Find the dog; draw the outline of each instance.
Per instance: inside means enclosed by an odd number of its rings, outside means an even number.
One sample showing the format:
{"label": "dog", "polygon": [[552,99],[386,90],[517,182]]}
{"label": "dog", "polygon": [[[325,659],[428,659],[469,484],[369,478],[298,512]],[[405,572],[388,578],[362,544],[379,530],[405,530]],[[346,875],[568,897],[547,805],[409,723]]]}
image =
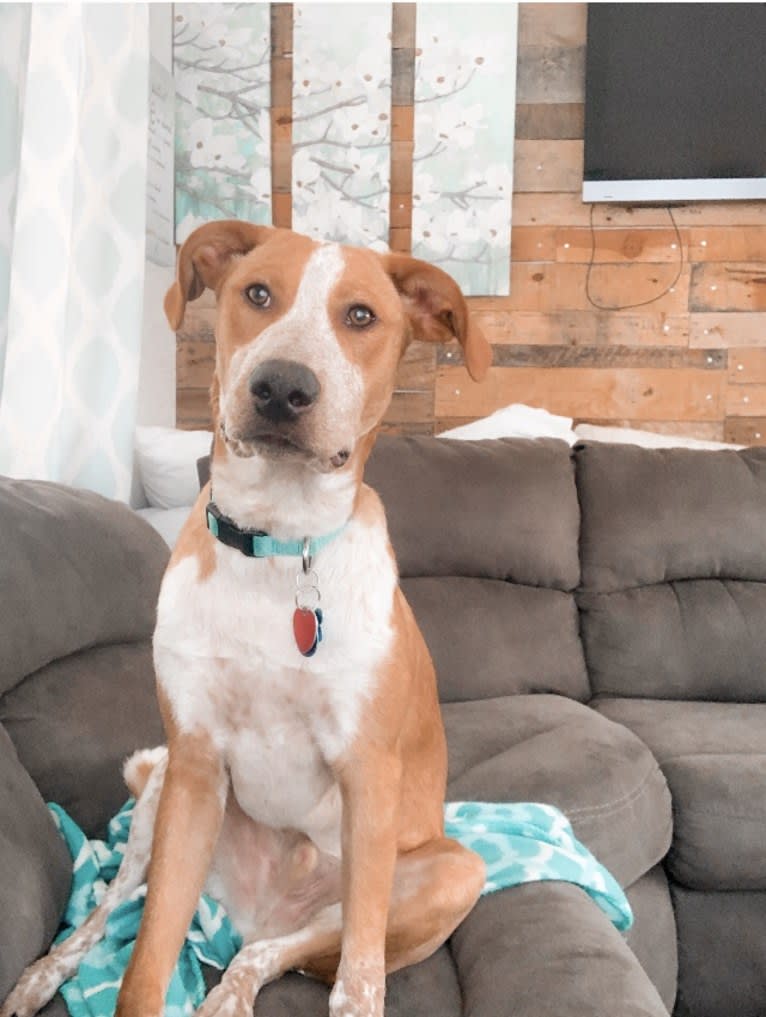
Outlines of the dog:
{"label": "dog", "polygon": [[486,876],[481,858],[444,835],[446,748],[431,657],[402,592],[380,499],[362,480],[364,465],[393,392],[397,366],[410,341],[460,341],[467,370],[478,382],[491,364],[491,350],[452,277],[418,259],[314,241],[291,231],[231,220],[196,228],[179,251],[177,277],[164,302],[171,328],[180,328],[187,303],[209,288],[217,293],[216,363],[211,395],[215,431],[210,484],[202,491],[172,554],[160,592],[152,652],[167,746],[137,753],[124,772],[137,801],[125,858],[103,901],[74,935],[29,969],[0,1011],[0,1017],[28,1017],[47,1001],[102,932],[109,912],[145,880],[148,885],[142,924],[118,998],[117,1017],[161,1017],[169,979],[203,888],[222,904],[243,939],[243,947],[198,1011],[203,1017],[250,1017],[258,989],[292,968],[332,983],[330,1017],[383,1017],[386,973],[425,959],[443,943],[476,903]]}

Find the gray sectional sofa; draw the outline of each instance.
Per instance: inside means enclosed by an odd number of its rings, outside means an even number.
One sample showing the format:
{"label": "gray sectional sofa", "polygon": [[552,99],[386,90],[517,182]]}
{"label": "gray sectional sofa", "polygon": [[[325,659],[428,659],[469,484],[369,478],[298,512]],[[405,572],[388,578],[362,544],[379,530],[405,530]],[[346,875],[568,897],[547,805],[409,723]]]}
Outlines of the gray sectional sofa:
{"label": "gray sectional sofa", "polygon": [[[623,937],[579,888],[563,883],[530,884],[484,897],[446,945],[427,961],[389,978],[386,1014],[406,1017],[766,1017],[766,449],[731,451],[645,450],[637,447],[515,439],[474,442],[382,437],[368,465],[367,478],[382,494],[405,588],[436,660],[449,747],[449,799],[550,801],[568,813],[576,832],[626,887],[637,921]],[[126,508],[91,495],[41,483],[4,480],[0,482],[0,940],[0,999],[26,964],[49,946],[67,889],[69,864],[42,802],[56,799],[92,834],[99,834],[125,797],[119,775],[121,760],[135,747],[157,743],[162,735],[153,696],[150,642],[156,593],[168,552],[160,537]],[[265,989],[255,1007],[259,1017],[326,1015],[327,989],[294,973]],[[65,1013],[59,997],[48,1011]]]}

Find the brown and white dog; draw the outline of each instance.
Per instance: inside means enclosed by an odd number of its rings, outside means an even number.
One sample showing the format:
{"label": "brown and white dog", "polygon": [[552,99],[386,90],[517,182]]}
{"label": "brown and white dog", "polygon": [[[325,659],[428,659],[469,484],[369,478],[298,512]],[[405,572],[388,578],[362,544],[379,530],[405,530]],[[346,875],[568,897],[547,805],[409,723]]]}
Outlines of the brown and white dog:
{"label": "brown and white dog", "polygon": [[[127,855],[104,901],[79,932],[27,971],[0,1013],[27,1017],[44,1004],[100,935],[110,910],[149,876],[147,899],[138,940],[118,998],[118,1017],[160,1017],[169,979],[202,889],[221,901],[245,944],[199,1012],[206,1017],[249,1017],[259,988],[293,967],[335,983],[329,1000],[331,1017],[382,1017],[386,973],[422,960],[440,946],[472,908],[484,883],[482,859],[443,835],[446,753],[433,666],[419,629],[400,589],[380,499],[361,479],[364,465],[393,390],[397,365],[410,340],[461,341],[469,373],[478,381],[490,366],[491,349],[468,315],[465,301],[455,282],[442,271],[410,257],[318,243],[289,231],[224,220],[197,228],[180,250],[177,280],[165,300],[170,325],[180,327],[186,304],[209,286],[217,295],[217,355],[212,397],[216,429],[211,482],[219,515],[241,531],[265,531],[278,542],[320,548],[306,564],[295,553],[253,558],[215,538],[205,518],[211,489],[203,490],[174,550],[161,590],[153,650],[168,747],[139,753],[126,765],[126,779],[138,798]],[[295,630],[296,576],[323,611],[323,640],[312,656],[303,656]]]}

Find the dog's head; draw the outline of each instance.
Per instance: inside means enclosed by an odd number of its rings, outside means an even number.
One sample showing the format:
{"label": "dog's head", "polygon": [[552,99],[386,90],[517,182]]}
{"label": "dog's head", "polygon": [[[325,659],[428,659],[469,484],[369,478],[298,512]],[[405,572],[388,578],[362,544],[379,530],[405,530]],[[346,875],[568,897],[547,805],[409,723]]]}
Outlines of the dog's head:
{"label": "dog's head", "polygon": [[231,220],[209,223],[194,231],[180,249],[177,279],[165,298],[165,311],[172,328],[179,329],[187,302],[196,298],[209,286],[217,297],[217,349],[213,396],[215,425],[228,449],[239,456],[295,457],[325,472],[343,468],[361,441],[382,420],[393,391],[397,364],[411,338],[442,343],[457,338],[463,347],[466,365],[473,379],[481,380],[491,361],[491,349],[478,328],[471,322],[464,297],[453,279],[441,270],[411,257],[317,242],[291,231]]}

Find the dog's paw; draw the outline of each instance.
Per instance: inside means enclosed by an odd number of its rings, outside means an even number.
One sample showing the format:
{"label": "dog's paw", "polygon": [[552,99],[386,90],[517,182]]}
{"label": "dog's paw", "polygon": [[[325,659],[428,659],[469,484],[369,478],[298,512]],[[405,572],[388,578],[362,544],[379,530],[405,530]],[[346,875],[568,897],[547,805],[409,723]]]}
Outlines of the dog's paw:
{"label": "dog's paw", "polygon": [[253,1005],[253,1000],[248,998],[245,994],[237,991],[225,979],[211,990],[201,1006],[196,1012],[196,1017],[252,1017]]}
{"label": "dog's paw", "polygon": [[48,955],[40,959],[28,967],[15,987],[0,1007],[0,1017],[33,1017],[53,996],[66,976],[54,957]]}
{"label": "dog's paw", "polygon": [[342,977],[336,981],[330,996],[329,1017],[383,1017],[383,1009],[384,989],[376,983],[359,978],[354,979],[347,983]]}

